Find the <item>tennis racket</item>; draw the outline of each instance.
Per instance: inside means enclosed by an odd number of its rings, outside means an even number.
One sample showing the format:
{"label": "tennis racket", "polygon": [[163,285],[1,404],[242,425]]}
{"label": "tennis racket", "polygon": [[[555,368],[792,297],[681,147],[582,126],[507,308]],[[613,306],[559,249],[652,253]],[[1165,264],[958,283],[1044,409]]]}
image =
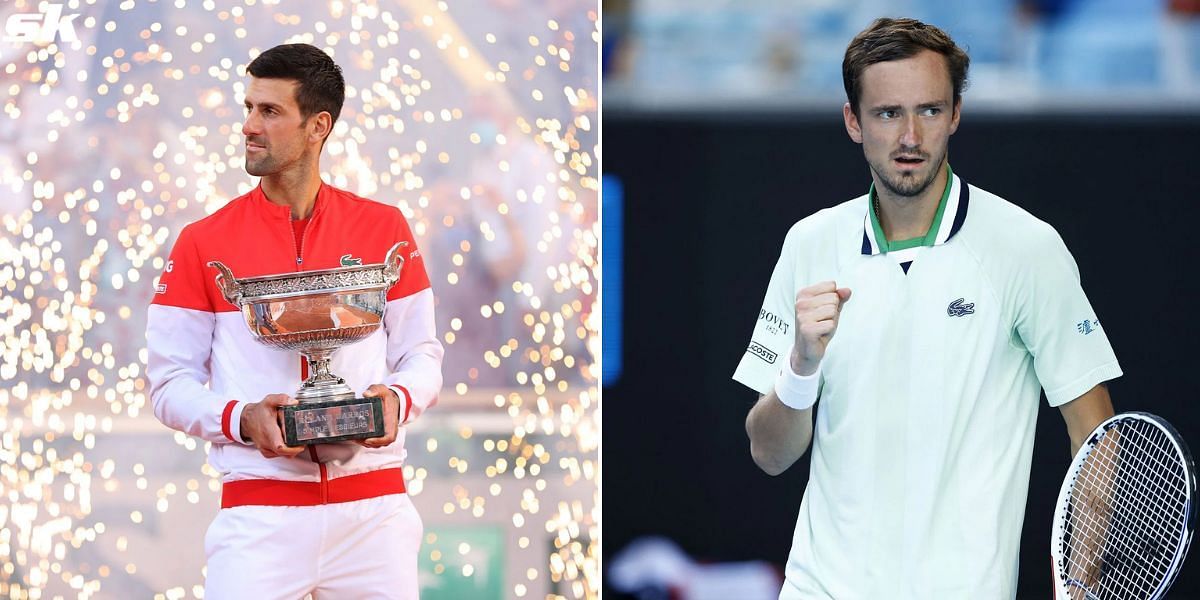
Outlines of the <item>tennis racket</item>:
{"label": "tennis racket", "polygon": [[1133,412],[1115,415],[1099,425],[1090,435],[1073,460],[1060,491],[1053,518],[1051,546],[1056,600],[1155,600],[1163,597],[1179,572],[1188,550],[1196,519],[1197,480],[1191,454],[1177,431],[1166,421],[1149,413]]}

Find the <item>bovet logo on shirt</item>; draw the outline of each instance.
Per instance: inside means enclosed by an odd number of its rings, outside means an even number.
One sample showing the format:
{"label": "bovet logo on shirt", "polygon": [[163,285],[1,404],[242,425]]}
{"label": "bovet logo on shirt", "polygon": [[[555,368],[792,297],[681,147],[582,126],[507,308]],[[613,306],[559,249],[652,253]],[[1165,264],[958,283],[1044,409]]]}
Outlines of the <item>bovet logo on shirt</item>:
{"label": "bovet logo on shirt", "polygon": [[947,308],[947,315],[954,317],[962,317],[970,314],[974,314],[974,303],[965,303],[965,298],[959,298],[950,303]]}
{"label": "bovet logo on shirt", "polygon": [[784,319],[764,309],[761,308],[758,320],[763,321],[766,329],[769,333],[786,335],[790,326],[790,321]]}
{"label": "bovet logo on shirt", "polygon": [[770,364],[774,364],[777,358],[777,354],[756,342],[752,342],[747,351],[752,354]]}

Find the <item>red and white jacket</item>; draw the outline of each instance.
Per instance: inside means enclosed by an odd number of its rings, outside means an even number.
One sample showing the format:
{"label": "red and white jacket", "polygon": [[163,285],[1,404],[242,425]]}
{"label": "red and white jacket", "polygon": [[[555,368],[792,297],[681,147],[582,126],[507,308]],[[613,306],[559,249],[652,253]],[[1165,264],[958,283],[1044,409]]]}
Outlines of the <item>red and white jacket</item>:
{"label": "red and white jacket", "polygon": [[402,423],[410,422],[435,403],[442,383],[441,366],[444,351],[435,334],[433,295],[424,265],[407,222],[398,209],[322,184],[301,242],[297,248],[289,207],[270,203],[259,187],[182,230],[158,284],[147,318],[148,374],[154,413],[167,426],[213,443],[207,459],[224,480],[223,507],[246,504],[307,505],[359,499],[404,491],[400,468],[405,456],[403,426],[389,447],[369,449],[353,443],[321,444],[293,458],[264,458],[254,446],[242,441],[239,428],[241,414],[246,405],[274,393],[294,394],[306,374],[305,360],[297,353],[273,349],[254,341],[239,309],[225,300],[215,283],[216,270],[205,265],[215,259],[227,265],[238,279],[294,271],[334,268],[361,258],[361,264],[382,263],[388,248],[400,240],[410,243],[399,281],[388,291],[383,326],[368,338],[335,351],[330,368],[360,396],[371,384],[384,383],[398,392]]}

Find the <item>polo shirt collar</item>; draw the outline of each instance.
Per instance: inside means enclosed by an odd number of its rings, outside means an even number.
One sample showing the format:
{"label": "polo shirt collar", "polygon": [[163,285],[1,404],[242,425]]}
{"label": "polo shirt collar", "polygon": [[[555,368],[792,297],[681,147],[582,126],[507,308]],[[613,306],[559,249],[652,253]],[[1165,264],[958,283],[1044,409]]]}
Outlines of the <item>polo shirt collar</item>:
{"label": "polo shirt collar", "polygon": [[874,210],[874,189],[873,182],[867,197],[867,210],[864,219],[864,233],[862,243],[862,255],[885,254],[889,251],[904,249],[916,246],[930,246],[941,245],[953,237],[961,228],[965,220],[969,202],[969,186],[963,184],[948,165],[948,182],[930,228],[925,237],[915,244],[893,242],[889,245]]}

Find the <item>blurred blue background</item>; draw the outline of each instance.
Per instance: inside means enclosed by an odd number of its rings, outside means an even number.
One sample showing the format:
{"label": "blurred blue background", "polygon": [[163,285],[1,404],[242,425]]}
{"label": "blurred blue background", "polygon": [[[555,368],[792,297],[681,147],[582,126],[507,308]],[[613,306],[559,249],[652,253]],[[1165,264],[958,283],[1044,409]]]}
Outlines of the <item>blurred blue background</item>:
{"label": "blurred blue background", "polygon": [[604,5],[604,109],[647,108],[731,108],[770,105],[797,107],[842,101],[841,62],[846,43],[878,16],[908,16],[932,23],[946,30],[971,56],[970,90],[973,105],[1027,110],[1031,107],[1073,105],[1157,109],[1166,106],[1196,110],[1200,86],[1200,2],[1194,0],[979,0],[968,2],[945,0],[795,0],[788,2],[705,0],[605,0]]}

